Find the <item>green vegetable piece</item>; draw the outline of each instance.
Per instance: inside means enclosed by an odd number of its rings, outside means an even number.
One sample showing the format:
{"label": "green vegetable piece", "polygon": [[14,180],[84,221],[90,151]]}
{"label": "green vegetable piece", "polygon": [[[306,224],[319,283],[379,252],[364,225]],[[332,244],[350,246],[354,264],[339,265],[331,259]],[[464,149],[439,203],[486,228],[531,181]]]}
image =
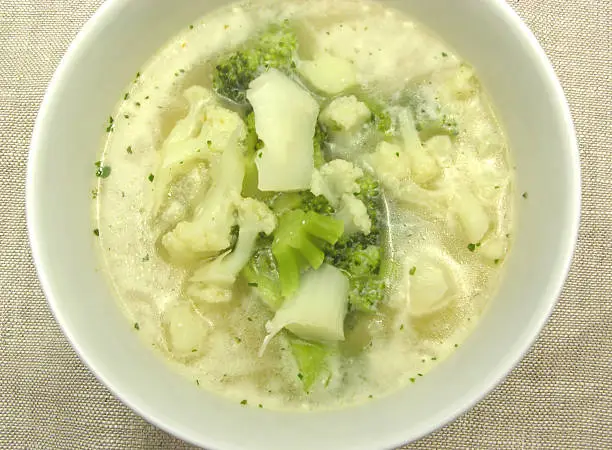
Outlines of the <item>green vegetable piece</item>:
{"label": "green vegetable piece", "polygon": [[297,45],[297,39],[293,30],[289,27],[287,21],[280,24],[273,24],[260,34],[236,50],[224,56],[217,62],[213,75],[213,88],[220,95],[236,103],[246,105],[246,91],[250,83],[268,68],[274,68],[284,71],[291,71],[296,67],[293,60]]}
{"label": "green vegetable piece", "polygon": [[368,312],[376,311],[379,304],[384,300],[386,293],[385,278],[391,270],[384,269],[385,253],[385,245],[382,234],[384,215],[384,205],[379,184],[373,177],[367,175],[358,180],[361,189],[356,195],[365,205],[372,224],[370,234],[356,233],[348,236],[344,236],[333,246],[326,248],[326,259],[328,263],[344,271],[348,276],[350,281],[349,302],[352,308],[359,311]]}
{"label": "green vegetable piece", "polygon": [[100,166],[99,162],[95,164],[99,167],[97,169],[95,175],[100,178],[106,178],[110,175],[111,171],[111,167],[109,166]]}
{"label": "green vegetable piece", "polygon": [[374,276],[353,277],[350,281],[349,302],[355,310],[365,312],[373,312],[377,310],[379,304],[384,299],[386,286],[384,279],[374,275]]}
{"label": "green vegetable piece", "polygon": [[299,285],[299,277],[302,266],[302,258],[312,267],[316,269],[323,263],[325,255],[318,242],[313,241],[314,236],[330,244],[335,244],[344,231],[344,225],[342,221],[310,211],[308,213],[296,208],[285,213],[279,219],[278,226],[274,234],[274,241],[272,245],[272,251],[277,263],[282,296],[288,296],[294,293]]}
{"label": "green vegetable piece", "polygon": [[314,164],[315,168],[321,167],[326,161],[324,154],[324,146],[328,139],[328,134],[321,124],[318,122],[315,129],[315,133],[313,139],[314,160]]}
{"label": "green vegetable piece", "polygon": [[252,288],[256,290],[260,298],[271,310],[275,311],[282,305],[283,299],[280,288],[279,277],[276,263],[271,251],[268,247],[257,250],[249,262],[242,270],[242,274]]}
{"label": "green vegetable piece", "polygon": [[454,117],[449,114],[439,102],[438,97],[436,97],[430,92],[422,88],[410,94],[406,100],[413,112],[416,128],[419,133],[420,138],[423,142],[436,135],[446,135],[452,137],[458,136],[459,132],[458,126]]}
{"label": "green vegetable piece", "polygon": [[326,361],[329,351],[323,345],[317,344],[291,337],[290,342],[292,353],[297,363],[299,372],[298,377],[301,381],[304,389],[307,393],[315,382],[326,372],[328,372]]}

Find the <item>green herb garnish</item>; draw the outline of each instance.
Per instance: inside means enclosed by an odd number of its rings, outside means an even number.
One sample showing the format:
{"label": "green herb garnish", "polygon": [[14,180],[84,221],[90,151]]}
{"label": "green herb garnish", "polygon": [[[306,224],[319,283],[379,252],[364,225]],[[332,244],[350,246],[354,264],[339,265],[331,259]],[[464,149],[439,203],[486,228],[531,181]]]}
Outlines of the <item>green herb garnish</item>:
{"label": "green herb garnish", "polygon": [[97,162],[96,165],[98,168],[96,171],[95,175],[98,177],[102,178],[106,178],[110,175],[111,171],[111,167],[109,166],[101,166],[99,163],[101,162]]}

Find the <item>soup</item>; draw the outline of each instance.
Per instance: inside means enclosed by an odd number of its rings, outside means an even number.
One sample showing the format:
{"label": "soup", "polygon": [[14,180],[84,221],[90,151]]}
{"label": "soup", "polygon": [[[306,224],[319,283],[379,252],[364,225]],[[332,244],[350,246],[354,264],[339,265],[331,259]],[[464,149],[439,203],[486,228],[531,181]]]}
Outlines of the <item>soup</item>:
{"label": "soup", "polygon": [[232,5],[194,21],[167,43],[134,77],[106,126],[106,139],[95,172],[93,220],[102,267],[134,332],[191,382],[248,406],[281,409],[329,409],[365,402],[416,382],[464,342],[496,290],[511,241],[513,181],[506,141],[475,72],[444,43],[406,16],[372,2],[313,0]]}

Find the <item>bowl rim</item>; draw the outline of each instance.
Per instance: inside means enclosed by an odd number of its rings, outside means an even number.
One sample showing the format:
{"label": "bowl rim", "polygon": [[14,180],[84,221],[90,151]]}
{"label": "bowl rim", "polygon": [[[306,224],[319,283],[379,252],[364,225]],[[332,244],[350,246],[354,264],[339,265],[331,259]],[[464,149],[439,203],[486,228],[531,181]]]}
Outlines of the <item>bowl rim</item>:
{"label": "bowl rim", "polygon": [[[493,376],[489,377],[476,394],[472,392],[466,393],[461,403],[445,409],[445,415],[437,421],[430,421],[415,440],[420,439],[447,425],[471,409],[504,380],[532,347],[548,320],[557,302],[570,270],[577,242],[580,223],[581,195],[581,179],[578,143],[569,105],[550,61],[534,35],[512,7],[503,0],[488,0],[498,12],[521,36],[527,45],[522,51],[533,53],[534,61],[544,75],[554,99],[555,107],[561,114],[568,147],[571,153],[568,159],[571,171],[572,197],[567,200],[568,214],[573,220],[568,220],[566,235],[568,239],[561,243],[558,252],[560,264],[555,273],[549,298],[543,301],[533,324],[524,334],[516,352],[498,365]],[[157,412],[135,402],[126,390],[112,381],[113,376],[100,369],[94,356],[86,354],[72,332],[71,328],[55,298],[52,278],[46,271],[41,258],[42,249],[36,210],[37,188],[35,174],[40,155],[44,147],[42,140],[45,130],[45,123],[52,103],[65,75],[77,61],[79,50],[105,21],[115,15],[122,5],[123,0],[108,0],[102,4],[81,29],[68,47],[48,85],[33,128],[27,164],[26,183],[26,212],[27,230],[35,268],[50,309],[56,321],[81,360],[102,384],[108,388],[116,398],[149,422],[172,435],[195,445],[203,445],[187,430],[173,427],[164,422]],[[399,447],[407,442],[396,436],[386,440]],[[211,442],[206,442],[208,448],[219,448]]]}

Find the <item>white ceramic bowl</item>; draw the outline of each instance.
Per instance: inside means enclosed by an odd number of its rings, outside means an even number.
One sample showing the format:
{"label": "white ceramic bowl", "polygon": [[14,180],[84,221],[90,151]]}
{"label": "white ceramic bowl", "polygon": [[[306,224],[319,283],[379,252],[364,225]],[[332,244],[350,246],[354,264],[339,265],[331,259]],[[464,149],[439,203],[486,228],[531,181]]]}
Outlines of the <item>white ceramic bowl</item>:
{"label": "white ceramic bowl", "polygon": [[551,312],[568,271],[578,229],[580,192],[578,155],[570,113],[562,91],[547,58],[528,29],[502,0],[460,1],[453,0],[399,1],[392,3],[432,29],[475,66],[494,103],[508,135],[518,172],[518,194],[528,190],[529,199],[517,199],[518,215],[515,245],[507,262],[505,282],[474,333],[457,352],[414,386],[362,406],[334,412],[286,413],[246,408],[203,390],[167,369],[158,356],[145,348],[119,310],[103,277],[97,272],[90,215],[92,165],[103,138],[101,127],[136,71],[169,37],[199,16],[226,2],[219,0],[108,0],[81,32],[65,56],[52,81],[40,111],[33,136],[27,178],[27,218],[33,254],[44,290],[58,322],[85,363],[121,400],[151,422],[185,440],[212,449],[366,449],[389,448],[419,438],[462,414],[498,384],[529,348]]}

